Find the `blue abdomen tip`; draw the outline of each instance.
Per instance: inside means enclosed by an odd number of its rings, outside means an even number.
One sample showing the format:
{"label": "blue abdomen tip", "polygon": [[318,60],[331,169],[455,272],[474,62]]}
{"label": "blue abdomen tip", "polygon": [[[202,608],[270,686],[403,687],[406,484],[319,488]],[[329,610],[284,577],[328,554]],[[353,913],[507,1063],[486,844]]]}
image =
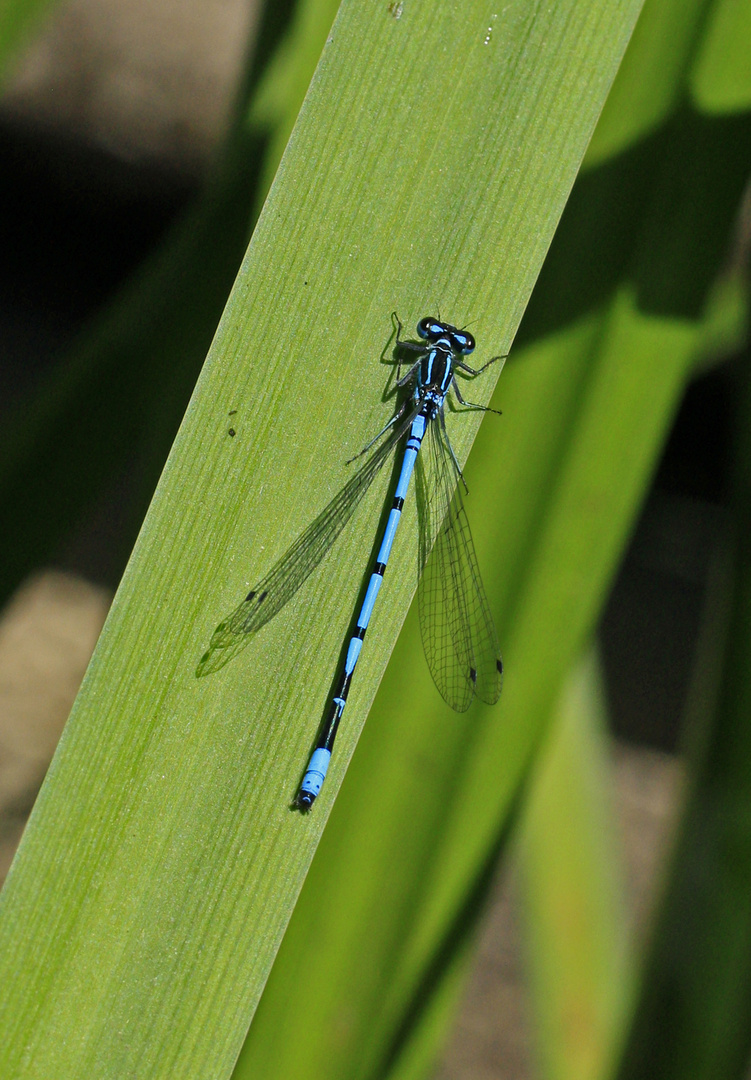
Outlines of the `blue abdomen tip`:
{"label": "blue abdomen tip", "polygon": [[324,782],[331,755],[330,751],[322,748],[316,748],[311,756],[307,771],[302,782],[298,799],[300,805],[310,805],[320,792]]}

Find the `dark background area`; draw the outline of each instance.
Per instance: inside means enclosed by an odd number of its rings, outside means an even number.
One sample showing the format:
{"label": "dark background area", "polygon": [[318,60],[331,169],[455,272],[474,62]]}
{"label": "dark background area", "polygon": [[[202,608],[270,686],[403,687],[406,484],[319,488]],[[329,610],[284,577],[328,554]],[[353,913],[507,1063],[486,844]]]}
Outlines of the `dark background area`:
{"label": "dark background area", "polygon": [[106,153],[102,148],[72,138],[48,125],[37,125],[12,117],[0,118],[0,272],[0,400],[3,410],[15,404],[59,357],[92,315],[142,261],[197,188],[197,181],[149,162],[130,162]]}

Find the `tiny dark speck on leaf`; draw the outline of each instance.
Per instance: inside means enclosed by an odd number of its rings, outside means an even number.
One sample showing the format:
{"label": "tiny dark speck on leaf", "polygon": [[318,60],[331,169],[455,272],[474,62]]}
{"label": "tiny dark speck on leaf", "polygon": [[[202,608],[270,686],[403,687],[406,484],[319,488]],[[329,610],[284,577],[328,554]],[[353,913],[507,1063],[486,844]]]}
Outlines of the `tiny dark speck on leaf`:
{"label": "tiny dark speck on leaf", "polygon": [[230,437],[234,437],[236,433],[235,429],[233,428],[229,428],[228,430],[228,434]]}

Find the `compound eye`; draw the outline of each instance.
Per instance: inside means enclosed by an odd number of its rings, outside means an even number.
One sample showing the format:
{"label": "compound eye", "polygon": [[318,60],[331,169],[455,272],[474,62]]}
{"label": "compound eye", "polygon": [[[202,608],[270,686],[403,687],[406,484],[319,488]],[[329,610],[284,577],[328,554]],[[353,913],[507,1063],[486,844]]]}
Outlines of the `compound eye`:
{"label": "compound eye", "polygon": [[433,318],[425,317],[418,322],[417,327],[417,333],[421,338],[426,339],[430,336],[431,328],[434,322]]}
{"label": "compound eye", "polygon": [[457,332],[456,337],[460,350],[464,355],[471,353],[475,348],[475,340],[472,334],[465,331]]}

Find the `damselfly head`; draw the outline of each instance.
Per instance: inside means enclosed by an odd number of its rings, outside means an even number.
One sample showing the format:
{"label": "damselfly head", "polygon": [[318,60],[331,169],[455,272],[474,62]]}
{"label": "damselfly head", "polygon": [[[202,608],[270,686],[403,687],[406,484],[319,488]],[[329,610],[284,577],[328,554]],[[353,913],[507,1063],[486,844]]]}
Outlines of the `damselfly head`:
{"label": "damselfly head", "polygon": [[437,319],[430,317],[424,317],[417,325],[417,334],[422,338],[434,343],[442,339],[448,339],[452,351],[467,355],[475,349],[475,340],[472,334],[465,330],[460,330],[450,324],[444,323]]}

